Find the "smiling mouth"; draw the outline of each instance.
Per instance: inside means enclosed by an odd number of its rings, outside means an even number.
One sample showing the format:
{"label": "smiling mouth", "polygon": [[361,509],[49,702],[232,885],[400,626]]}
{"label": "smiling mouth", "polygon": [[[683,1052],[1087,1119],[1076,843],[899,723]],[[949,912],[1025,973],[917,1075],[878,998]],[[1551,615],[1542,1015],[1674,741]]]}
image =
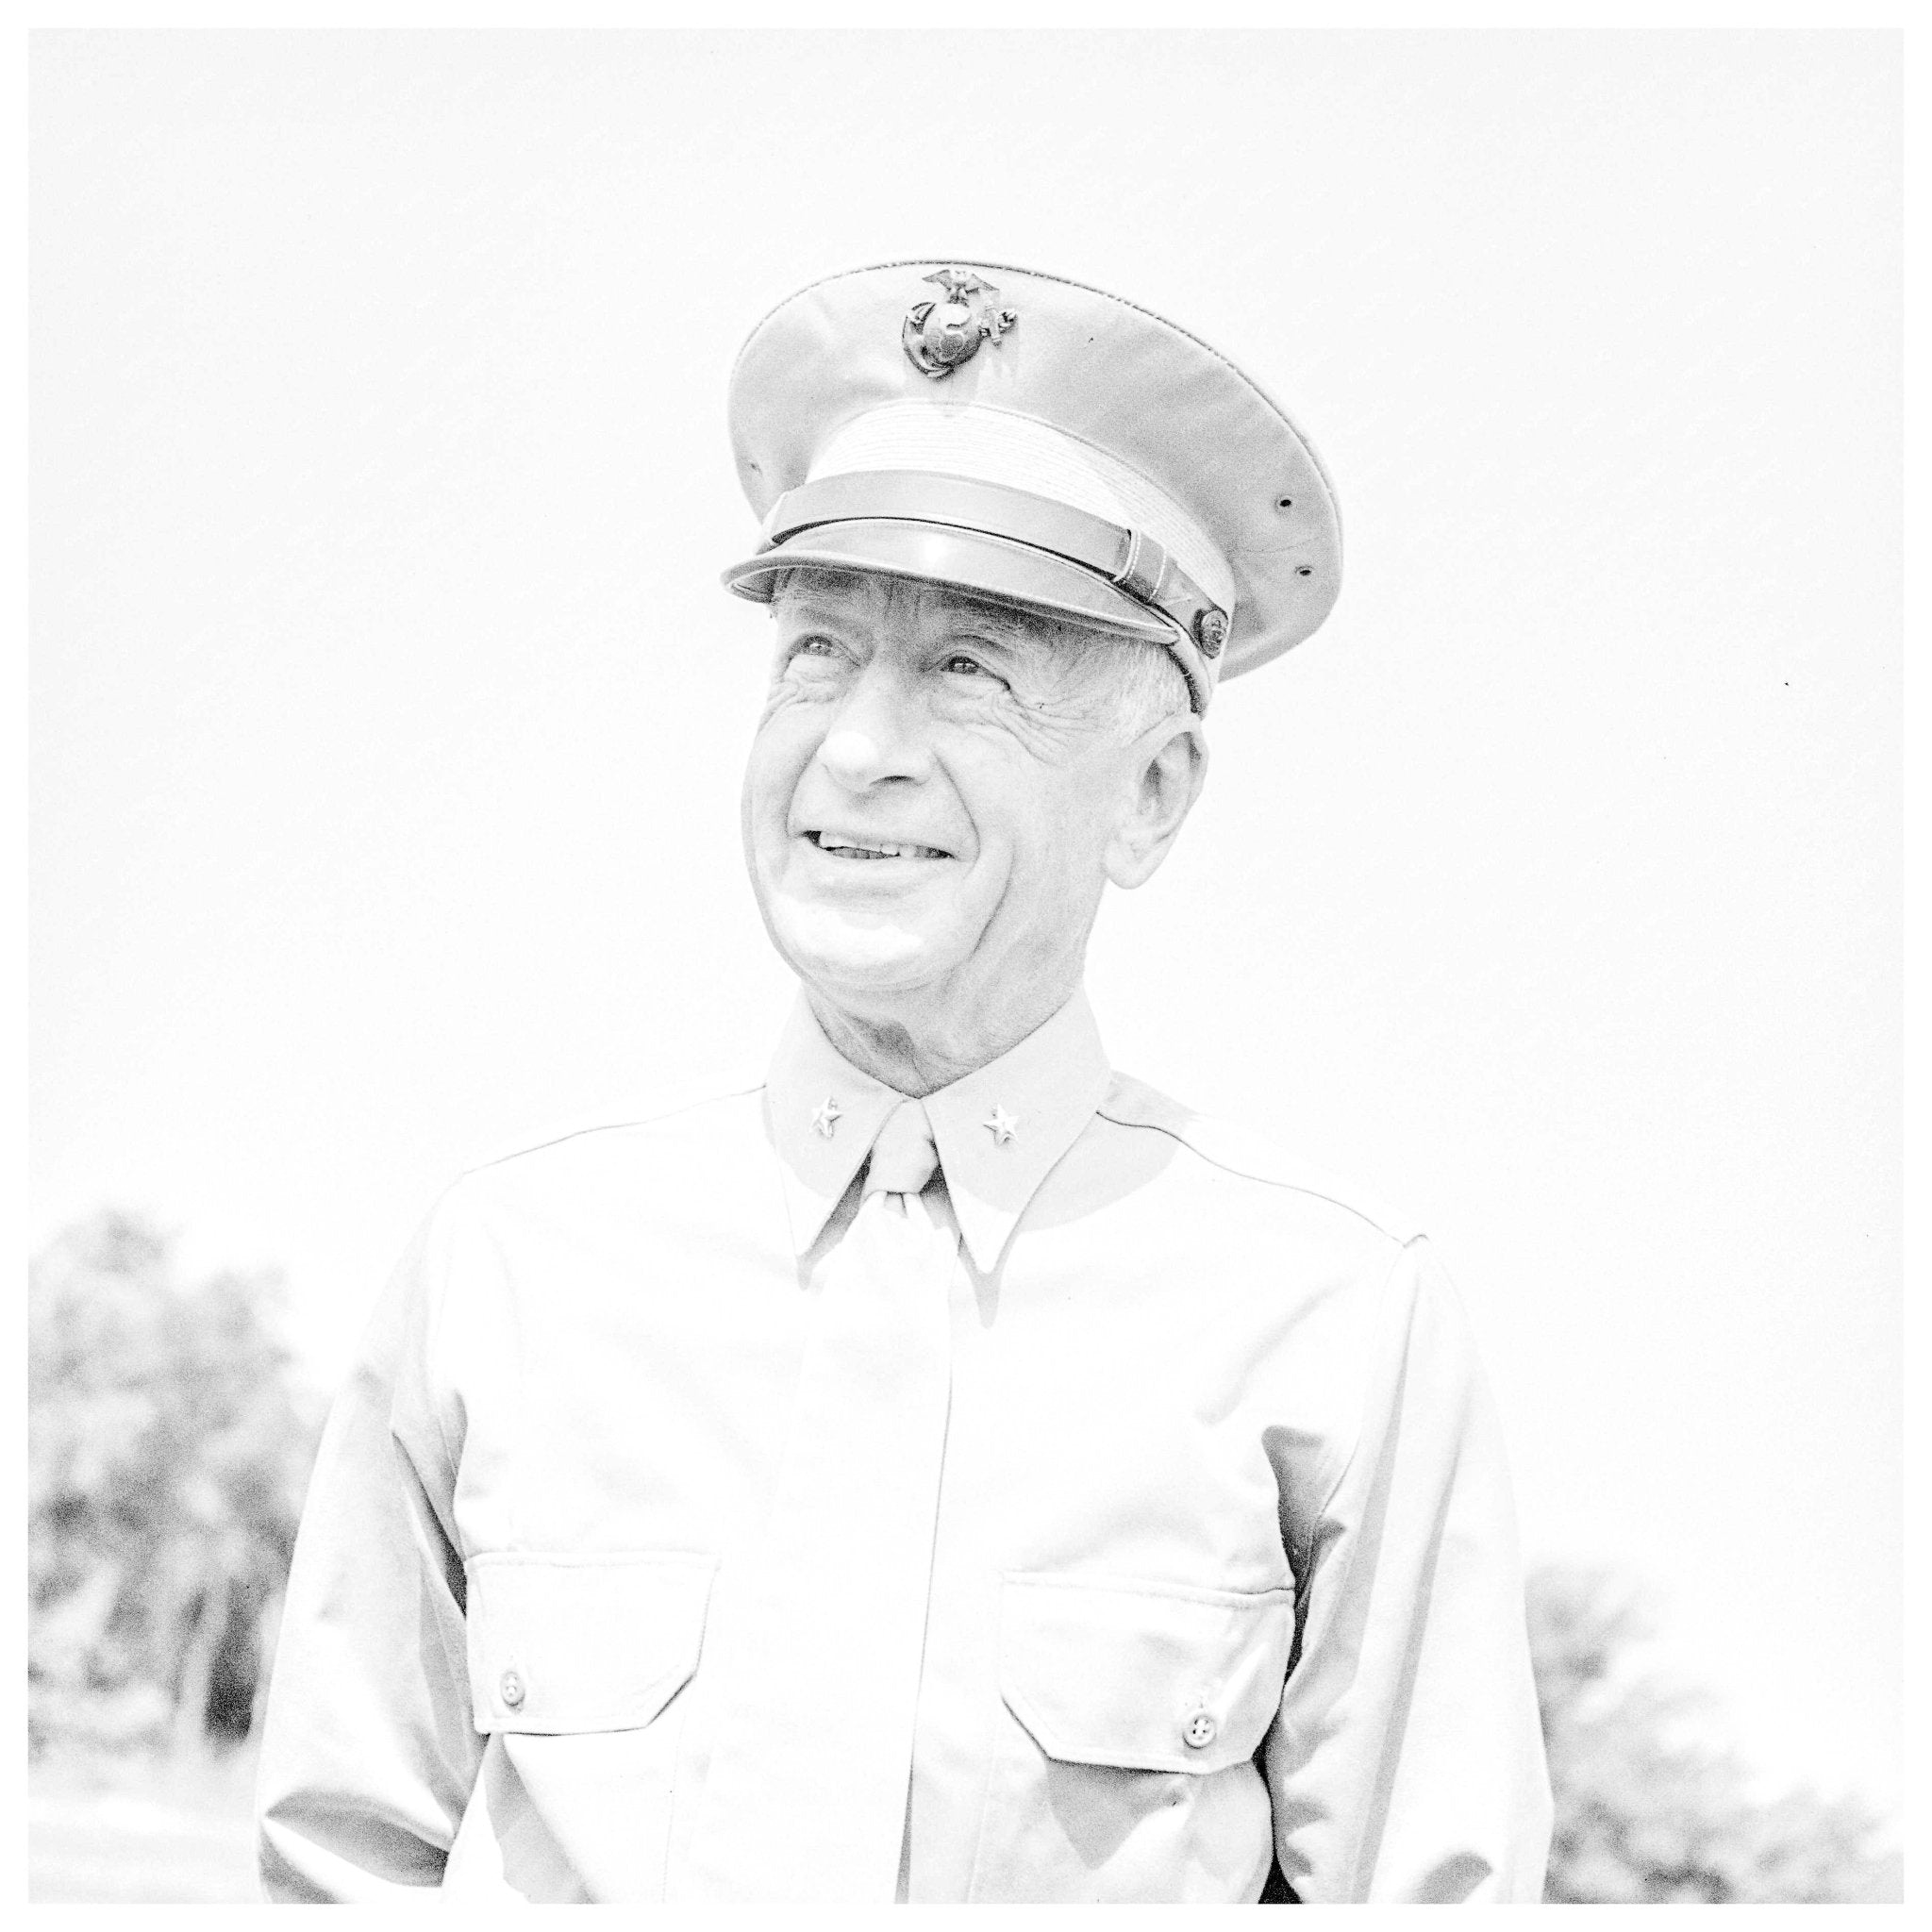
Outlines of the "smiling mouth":
{"label": "smiling mouth", "polygon": [[939,848],[912,842],[858,839],[830,831],[809,830],[803,835],[818,849],[835,858],[861,861],[894,858],[944,859],[953,856]]}

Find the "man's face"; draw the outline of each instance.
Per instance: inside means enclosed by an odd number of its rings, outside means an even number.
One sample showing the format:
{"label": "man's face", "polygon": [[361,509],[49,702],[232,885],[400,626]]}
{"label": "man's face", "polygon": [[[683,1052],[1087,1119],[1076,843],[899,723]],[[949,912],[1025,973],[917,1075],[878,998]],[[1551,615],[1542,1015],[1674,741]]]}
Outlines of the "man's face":
{"label": "man's face", "polygon": [[1072,994],[1119,826],[1131,809],[1140,762],[1104,723],[1093,677],[1070,678],[1045,622],[933,585],[858,573],[811,574],[778,594],[774,680],[747,766],[742,810],[748,864],[766,924],[779,951],[808,984],[852,1016],[888,1023],[943,1008],[956,1021],[1041,993]]}

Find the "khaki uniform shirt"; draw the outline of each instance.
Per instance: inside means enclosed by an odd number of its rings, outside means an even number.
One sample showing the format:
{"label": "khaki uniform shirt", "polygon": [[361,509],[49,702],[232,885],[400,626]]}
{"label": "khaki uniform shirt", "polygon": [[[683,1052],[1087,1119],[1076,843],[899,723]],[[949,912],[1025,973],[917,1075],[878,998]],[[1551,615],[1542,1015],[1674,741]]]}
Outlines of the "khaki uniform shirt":
{"label": "khaki uniform shirt", "polygon": [[[1274,1862],[1303,1901],[1537,1899],[1550,1817],[1507,1481],[1495,1420],[1454,1292],[1419,1236],[1258,1141],[1202,1119],[1108,1067],[1083,996],[1008,1054],[925,1101],[942,1172],[926,1197],[960,1237],[951,1285],[952,1372],[899,1887],[909,1901],[1256,1901]],[[897,1095],[845,1063],[800,1003],[763,1087],[569,1134],[470,1171],[442,1199],[401,1264],[329,1420],[295,1554],[268,1711],[260,1783],[262,1870],[272,1897],[376,1900],[408,1887],[536,1901],[677,1899],[721,1694],[706,1665],[749,1639],[734,1557],[750,1544],[785,1457],[805,1310],[854,1212],[857,1175]],[[799,1807],[838,1807],[841,1767],[831,1750]]]}

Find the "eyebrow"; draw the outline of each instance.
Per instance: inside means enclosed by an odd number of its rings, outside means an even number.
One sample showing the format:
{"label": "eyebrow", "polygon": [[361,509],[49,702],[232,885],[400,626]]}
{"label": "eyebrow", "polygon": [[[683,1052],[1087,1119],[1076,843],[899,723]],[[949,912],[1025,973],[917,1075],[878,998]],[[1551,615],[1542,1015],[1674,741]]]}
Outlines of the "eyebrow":
{"label": "eyebrow", "polygon": [[[1035,643],[1051,646],[1052,640],[1041,623],[990,602],[984,604],[962,596],[948,619],[947,629],[951,634],[969,633],[976,640],[1014,653]],[[804,591],[774,598],[772,609],[774,617],[788,616],[801,623],[838,625],[849,620],[845,612]]]}
{"label": "eyebrow", "polygon": [[772,618],[795,617],[803,621],[834,624],[841,621],[841,613],[830,605],[813,600],[808,593],[782,593],[769,606]]}
{"label": "eyebrow", "polygon": [[967,605],[960,608],[947,627],[950,634],[969,633],[979,641],[995,644],[1010,651],[1037,642],[1049,643],[1041,627],[1015,614],[996,608]]}

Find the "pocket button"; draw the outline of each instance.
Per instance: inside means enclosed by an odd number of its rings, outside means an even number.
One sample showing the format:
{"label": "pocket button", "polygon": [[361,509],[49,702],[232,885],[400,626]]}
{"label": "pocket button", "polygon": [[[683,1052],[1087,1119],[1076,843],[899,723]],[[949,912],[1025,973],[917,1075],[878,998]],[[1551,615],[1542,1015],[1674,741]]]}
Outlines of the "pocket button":
{"label": "pocket button", "polygon": [[1213,1742],[1218,1733],[1218,1723],[1214,1716],[1207,1709],[1197,1709],[1187,1719],[1182,1731],[1183,1740],[1188,1747],[1197,1750],[1205,1749]]}
{"label": "pocket button", "polygon": [[519,1708],[525,1700],[525,1691],[522,1677],[513,1670],[506,1670],[499,1680],[499,1693],[503,1703],[511,1709]]}

